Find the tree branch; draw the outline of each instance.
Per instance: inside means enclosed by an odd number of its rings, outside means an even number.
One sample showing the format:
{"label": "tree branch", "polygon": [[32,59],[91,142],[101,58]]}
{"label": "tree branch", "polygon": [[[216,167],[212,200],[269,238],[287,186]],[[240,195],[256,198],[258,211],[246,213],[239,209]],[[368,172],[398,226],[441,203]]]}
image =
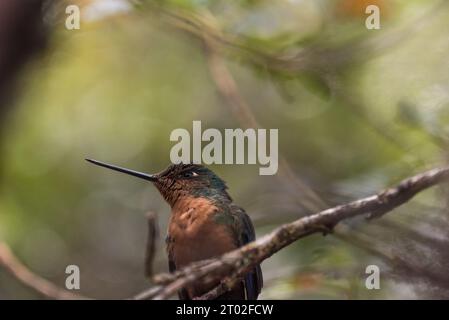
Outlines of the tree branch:
{"label": "tree branch", "polygon": [[[403,204],[407,202],[418,193],[428,188],[444,182],[449,179],[449,166],[430,170],[404,180],[394,187],[385,190],[375,195],[370,196],[345,204],[330,208],[281,226],[261,238],[238,249],[223,255],[219,258],[196,262],[174,273],[157,275],[154,279],[158,286],[140,294],[135,298],[146,299],[150,298],[157,299],[164,299],[173,295],[179,290],[195,282],[202,282],[206,283],[219,280],[230,281],[242,276],[256,265],[260,263],[288,245],[301,238],[314,233],[321,232],[326,233],[332,231],[333,227],[343,220],[360,215],[369,214],[369,218],[377,218]],[[213,290],[221,290],[216,288]],[[153,294],[145,294],[150,292]]]}
{"label": "tree branch", "polygon": [[79,299],[88,299],[84,297],[59,287],[47,280],[29,270],[12,252],[8,246],[4,243],[0,243],[0,265],[14,277],[28,287],[49,298],[54,299],[64,299],[68,300]]}
{"label": "tree branch", "polygon": [[158,237],[159,231],[157,225],[157,214],[153,212],[148,212],[146,216],[147,218],[147,224],[148,230],[146,247],[145,254],[145,276],[150,277],[153,275],[153,263],[156,250],[156,242]]}

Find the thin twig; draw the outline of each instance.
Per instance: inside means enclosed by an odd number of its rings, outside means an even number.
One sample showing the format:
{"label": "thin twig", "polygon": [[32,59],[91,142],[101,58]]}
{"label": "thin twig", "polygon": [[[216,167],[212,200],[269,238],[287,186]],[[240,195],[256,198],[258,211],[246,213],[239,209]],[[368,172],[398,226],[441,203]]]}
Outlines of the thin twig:
{"label": "thin twig", "polygon": [[142,292],[138,294],[131,298],[131,300],[149,300],[151,299],[161,292],[163,288],[163,286],[154,286],[149,289]]}
{"label": "thin twig", "polygon": [[241,278],[238,278],[234,279],[228,279],[221,281],[219,285],[212,289],[208,292],[202,295],[201,297],[195,298],[195,300],[213,300],[227,292],[231,290],[236,285],[241,281]]}
{"label": "thin twig", "polygon": [[87,299],[87,298],[64,289],[59,287],[47,280],[29,270],[13,253],[10,249],[9,246],[4,243],[0,243],[0,265],[15,278],[28,287],[34,290],[42,295],[52,299],[72,300],[75,299]]}
{"label": "thin twig", "polygon": [[157,223],[157,216],[155,212],[150,212],[146,214],[147,220],[147,224],[148,230],[146,247],[145,256],[145,276],[150,277],[153,275],[153,263],[156,249],[156,243],[159,233]]}

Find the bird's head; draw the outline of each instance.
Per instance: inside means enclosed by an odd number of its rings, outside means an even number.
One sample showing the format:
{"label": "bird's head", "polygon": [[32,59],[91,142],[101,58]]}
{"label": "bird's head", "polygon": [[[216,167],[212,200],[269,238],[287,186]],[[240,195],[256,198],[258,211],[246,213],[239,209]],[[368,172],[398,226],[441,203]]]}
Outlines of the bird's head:
{"label": "bird's head", "polygon": [[226,191],[227,187],[224,181],[208,168],[198,164],[172,164],[160,173],[152,174],[148,174],[120,167],[95,160],[89,159],[85,159],[93,164],[127,174],[152,182],[157,188],[166,201],[173,207],[176,202],[183,197],[187,196],[196,197],[211,197],[220,196],[230,200],[230,198]]}

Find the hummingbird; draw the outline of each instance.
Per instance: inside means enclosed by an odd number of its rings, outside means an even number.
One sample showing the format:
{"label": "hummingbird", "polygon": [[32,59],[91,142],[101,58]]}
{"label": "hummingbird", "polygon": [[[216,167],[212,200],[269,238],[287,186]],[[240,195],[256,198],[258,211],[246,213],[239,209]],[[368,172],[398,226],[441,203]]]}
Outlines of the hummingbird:
{"label": "hummingbird", "polygon": [[[166,247],[169,271],[173,272],[191,263],[220,256],[255,240],[255,233],[253,225],[245,210],[235,204],[227,191],[226,183],[211,170],[202,165],[196,164],[171,164],[164,171],[154,174],[148,174],[120,167],[91,159],[85,159],[91,163],[149,181],[154,184],[171,209],[166,240]],[[229,291],[216,298],[219,300],[256,300],[263,285],[263,280],[261,268],[258,264],[254,269],[247,273],[242,280]],[[200,297],[218,285],[220,281],[195,284],[186,287],[178,292],[180,300],[191,300]]]}

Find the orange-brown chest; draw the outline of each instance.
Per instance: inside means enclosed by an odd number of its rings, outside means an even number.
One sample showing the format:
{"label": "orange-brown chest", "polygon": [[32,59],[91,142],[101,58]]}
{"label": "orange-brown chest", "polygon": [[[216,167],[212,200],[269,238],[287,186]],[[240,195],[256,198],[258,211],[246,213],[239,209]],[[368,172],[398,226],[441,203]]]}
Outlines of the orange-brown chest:
{"label": "orange-brown chest", "polygon": [[217,223],[217,214],[221,214],[218,209],[210,200],[203,198],[186,197],[180,201],[173,207],[168,229],[168,237],[167,250],[177,269],[192,262],[214,257],[238,248],[230,224]]}

